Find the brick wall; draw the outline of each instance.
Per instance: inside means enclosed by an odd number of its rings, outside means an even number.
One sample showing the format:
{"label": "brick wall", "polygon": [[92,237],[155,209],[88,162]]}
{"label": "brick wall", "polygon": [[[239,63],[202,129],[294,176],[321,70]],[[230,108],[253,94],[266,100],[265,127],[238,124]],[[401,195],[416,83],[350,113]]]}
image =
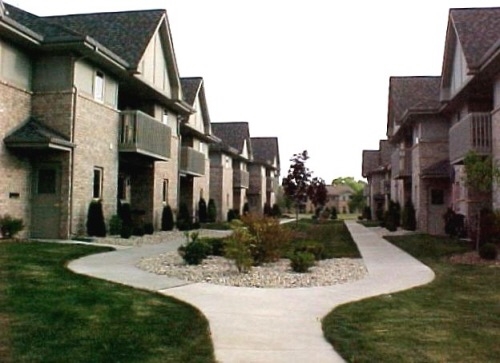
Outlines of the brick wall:
{"label": "brick wall", "polygon": [[[7,213],[16,218],[22,218],[26,227],[18,236],[25,237],[28,235],[30,226],[30,209],[29,205],[30,195],[30,185],[31,165],[28,158],[18,153],[7,149],[4,143],[0,141],[0,172],[2,176],[0,178],[0,215]],[[31,108],[31,94],[11,86],[0,81],[0,136],[2,140],[29,117]]]}

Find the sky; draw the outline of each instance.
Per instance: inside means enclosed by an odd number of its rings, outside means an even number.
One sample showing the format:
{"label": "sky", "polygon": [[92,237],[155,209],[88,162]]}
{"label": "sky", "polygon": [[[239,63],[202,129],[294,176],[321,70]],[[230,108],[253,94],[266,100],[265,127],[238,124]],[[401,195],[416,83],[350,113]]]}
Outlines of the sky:
{"label": "sky", "polygon": [[287,175],[292,155],[307,150],[310,157],[306,164],[316,177],[323,178],[328,185],[336,177],[353,177],[360,181],[363,149],[377,150],[381,139],[385,139],[389,76],[440,76],[449,8],[500,6],[497,0],[421,0],[417,1],[369,0],[347,1],[315,0],[101,0],[12,0],[6,2],[39,16],[112,11],[155,9],[167,10],[180,77],[203,76],[211,122],[247,121],[252,137],[278,137],[282,177]]}

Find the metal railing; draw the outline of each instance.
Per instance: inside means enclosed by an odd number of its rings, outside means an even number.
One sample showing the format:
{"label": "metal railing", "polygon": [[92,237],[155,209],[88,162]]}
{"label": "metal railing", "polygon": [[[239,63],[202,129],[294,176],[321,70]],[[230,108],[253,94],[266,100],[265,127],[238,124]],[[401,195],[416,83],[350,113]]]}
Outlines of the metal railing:
{"label": "metal railing", "polygon": [[201,176],[205,175],[205,162],[206,162],[204,154],[195,150],[191,147],[182,146],[181,149],[181,164],[180,166],[181,172],[197,176]]}
{"label": "metal railing", "polygon": [[233,172],[233,187],[238,188],[248,188],[249,186],[249,172],[244,170],[238,169],[234,169]]}
{"label": "metal railing", "polygon": [[391,177],[394,179],[409,177],[411,177],[412,173],[412,150],[409,148],[405,149],[398,149],[393,152],[391,156]]}

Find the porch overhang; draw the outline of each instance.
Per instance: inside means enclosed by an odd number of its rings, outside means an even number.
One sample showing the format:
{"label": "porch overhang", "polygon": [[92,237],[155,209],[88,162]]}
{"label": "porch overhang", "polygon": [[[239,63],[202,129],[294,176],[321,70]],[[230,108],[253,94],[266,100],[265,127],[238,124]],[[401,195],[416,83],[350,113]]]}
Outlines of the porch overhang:
{"label": "porch overhang", "polygon": [[7,147],[11,149],[24,150],[28,151],[31,150],[37,151],[42,150],[52,150],[71,151],[76,145],[73,143],[66,137],[54,130],[44,125],[43,125],[33,118],[30,118],[21,126],[12,132],[4,138],[4,142]]}

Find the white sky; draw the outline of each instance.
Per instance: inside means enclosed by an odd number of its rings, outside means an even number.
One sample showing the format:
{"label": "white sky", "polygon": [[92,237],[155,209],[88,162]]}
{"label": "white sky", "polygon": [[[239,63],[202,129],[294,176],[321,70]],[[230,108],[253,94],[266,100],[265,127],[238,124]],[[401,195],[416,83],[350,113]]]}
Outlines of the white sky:
{"label": "white sky", "polygon": [[279,140],[282,176],[286,175],[293,154],[307,149],[311,157],[307,164],[315,176],[322,177],[329,184],[335,177],[350,176],[361,180],[362,149],[378,149],[379,140],[385,138],[389,76],[440,75],[449,8],[499,6],[498,1],[482,0],[430,0],[408,1],[370,0],[348,1],[316,0],[98,0],[12,0],[7,2],[39,16],[62,14],[145,9],[167,9],[179,70],[181,77],[200,76],[204,78],[207,101],[212,122],[249,121],[251,137],[277,136]]}

